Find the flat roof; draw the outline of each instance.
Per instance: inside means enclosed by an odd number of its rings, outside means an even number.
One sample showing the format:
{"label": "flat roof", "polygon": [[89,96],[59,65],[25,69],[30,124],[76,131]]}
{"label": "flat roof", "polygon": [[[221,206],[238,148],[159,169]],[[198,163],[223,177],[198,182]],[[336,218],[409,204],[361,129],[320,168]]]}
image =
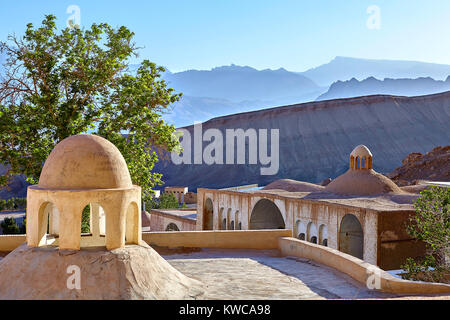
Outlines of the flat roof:
{"label": "flat roof", "polygon": [[350,277],[334,269],[309,260],[296,257],[282,257],[277,250],[220,249],[202,249],[194,252],[170,254],[166,251],[160,253],[170,264],[186,276],[196,279],[205,284],[206,293],[201,299],[227,299],[234,300],[239,299],[248,300],[271,299],[293,299],[297,300],[306,299],[370,299],[399,297],[397,295],[378,292],[370,290]]}

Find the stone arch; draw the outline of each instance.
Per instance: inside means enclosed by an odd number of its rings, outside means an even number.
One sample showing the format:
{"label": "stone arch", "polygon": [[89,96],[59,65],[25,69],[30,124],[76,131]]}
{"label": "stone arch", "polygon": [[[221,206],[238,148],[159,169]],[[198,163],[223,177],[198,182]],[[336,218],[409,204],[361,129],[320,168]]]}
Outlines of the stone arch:
{"label": "stone arch", "polygon": [[[224,216],[223,211],[224,213],[224,209],[223,207],[219,209],[218,218],[218,229],[220,230],[224,230],[224,227],[223,222]],[[226,227],[226,224],[225,225]]]}
{"label": "stone arch", "polygon": [[342,219],[340,224],[339,241],[339,250],[345,253],[347,253],[358,258],[363,259],[364,236],[362,227],[360,222],[356,216],[352,214],[346,214]]}
{"label": "stone arch", "polygon": [[285,223],[281,212],[274,202],[267,199],[263,198],[256,203],[251,213],[250,219],[250,223],[249,230],[262,229],[285,229]]}
{"label": "stone arch", "polygon": [[296,223],[295,233],[294,236],[299,239],[301,240],[305,240],[306,238],[306,228],[305,224],[301,220],[297,220]]}
{"label": "stone arch", "polygon": [[60,214],[58,209],[54,204],[50,202],[48,205],[49,207],[47,208],[48,212],[48,234],[53,236],[55,237],[59,235],[59,224]]}
{"label": "stone arch", "polygon": [[126,212],[125,235],[125,243],[128,244],[139,244],[139,238],[140,234],[139,225],[140,225],[139,220],[140,216],[138,206],[135,202],[131,202],[128,207]]}
{"label": "stone arch", "polygon": [[180,230],[176,224],[174,223],[169,223],[166,228],[165,231],[180,231]]}
{"label": "stone arch", "polygon": [[239,210],[236,210],[234,216],[234,225],[235,229],[239,229],[238,228],[240,222],[239,221]]}
{"label": "stone arch", "polygon": [[[100,204],[96,202],[91,202],[83,207],[81,217],[80,244],[81,248],[82,247],[105,246],[106,238],[106,216],[104,208]],[[83,226],[83,220],[86,213],[88,216],[88,220],[89,224],[87,230],[82,230],[87,226]]]}
{"label": "stone arch", "polygon": [[231,223],[233,219],[231,215],[232,215],[231,212],[232,214],[232,210],[230,207],[227,211],[227,215],[226,220],[227,218],[226,229],[228,230],[232,230],[231,227]]}
{"label": "stone arch", "polygon": [[315,237],[316,239],[316,244],[317,242],[317,238],[318,232],[317,234],[317,229],[316,225],[312,222],[310,221],[307,226],[306,231],[306,240],[310,242],[311,242],[312,237]]}
{"label": "stone arch", "polygon": [[328,238],[328,230],[326,225],[325,224],[321,224],[319,227],[319,235],[318,244],[320,244],[326,246],[327,246]]}
{"label": "stone arch", "polygon": [[214,223],[213,216],[213,203],[211,199],[209,198],[208,197],[205,201],[205,203],[203,209],[203,230],[213,230]]}
{"label": "stone arch", "polygon": [[37,234],[38,238],[37,240],[38,246],[45,246],[47,243],[47,231],[49,227],[49,220],[50,212],[54,206],[55,205],[51,202],[44,202],[39,206],[38,213],[38,221],[37,226],[38,230]]}

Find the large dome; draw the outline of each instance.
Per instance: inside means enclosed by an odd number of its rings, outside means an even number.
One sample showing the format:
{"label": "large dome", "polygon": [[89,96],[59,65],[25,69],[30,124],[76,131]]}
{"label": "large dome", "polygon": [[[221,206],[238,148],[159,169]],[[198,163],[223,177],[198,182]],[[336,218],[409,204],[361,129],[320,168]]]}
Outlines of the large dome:
{"label": "large dome", "polygon": [[122,155],[115,145],[101,137],[93,135],[76,135],[67,138],[57,144],[50,154],[45,163],[41,174],[38,186],[42,188],[51,189],[102,189],[131,188],[132,184],[127,165]]}
{"label": "large dome", "polygon": [[388,193],[403,193],[403,191],[391,180],[385,176],[376,172],[372,169],[366,170],[349,170],[332,181],[325,187],[325,191],[337,194],[350,195],[378,195]]}

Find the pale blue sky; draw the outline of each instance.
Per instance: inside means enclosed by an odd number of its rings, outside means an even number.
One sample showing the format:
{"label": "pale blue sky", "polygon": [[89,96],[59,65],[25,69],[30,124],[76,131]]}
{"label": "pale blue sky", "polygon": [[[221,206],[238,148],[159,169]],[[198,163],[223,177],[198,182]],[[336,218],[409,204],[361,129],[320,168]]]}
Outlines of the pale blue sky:
{"label": "pale blue sky", "polygon": [[[5,40],[8,33],[21,34],[29,22],[39,25],[45,14],[52,13],[58,17],[60,27],[64,27],[69,16],[65,11],[70,4],[78,5],[81,11],[81,25],[85,27],[95,22],[106,22],[114,26],[125,25],[137,34],[135,38],[137,45],[146,47],[141,52],[141,58],[147,58],[174,71],[190,69],[209,69],[216,66],[233,64],[250,66],[260,69],[270,68],[275,69],[282,67],[292,71],[303,71],[327,62],[337,56],[346,56],[364,58],[414,60],[450,64],[450,0],[270,0],[161,0],[157,1],[73,0],[22,0],[8,1],[2,0],[0,6],[0,39]],[[369,15],[366,9],[371,5],[378,5],[381,15],[381,29],[372,31],[366,25]]]}

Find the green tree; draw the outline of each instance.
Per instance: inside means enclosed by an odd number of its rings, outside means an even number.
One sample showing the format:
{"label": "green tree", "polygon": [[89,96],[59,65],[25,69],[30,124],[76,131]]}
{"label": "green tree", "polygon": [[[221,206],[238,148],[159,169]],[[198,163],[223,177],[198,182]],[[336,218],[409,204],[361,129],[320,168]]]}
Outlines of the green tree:
{"label": "green tree", "polygon": [[[450,253],[450,188],[440,187],[431,187],[421,192],[420,196],[414,203],[416,214],[411,217],[407,229],[409,234],[413,237],[424,242],[427,248],[427,256],[417,259],[409,258],[402,267],[406,272],[404,277],[414,279],[420,275],[422,280],[439,281],[445,281],[443,277],[450,269],[449,261]],[[431,267],[435,270],[431,272]]]}
{"label": "green tree", "polygon": [[29,23],[22,38],[11,34],[6,42],[0,42],[0,52],[7,55],[3,77],[0,83],[0,162],[10,168],[1,178],[0,184],[6,184],[12,175],[24,174],[30,183],[37,183],[44,162],[56,144],[69,136],[89,132],[103,137],[115,144],[122,153],[128,165],[133,182],[142,187],[144,200],[149,197],[154,187],[162,184],[161,174],[152,172],[154,165],[158,160],[157,150],[170,153],[178,144],[178,140],[172,138],[175,128],[162,120],[161,116],[170,110],[170,105],[181,98],[181,93],[177,94],[160,78],[164,69],[147,60],[143,60],[133,75],[129,69],[130,58],[137,55],[137,48],[133,42],[134,33],[124,26],[115,29],[106,24],[93,24],[90,29],[68,28],[57,31],[55,15],[47,15],[38,29]]}
{"label": "green tree", "polygon": [[179,208],[179,204],[177,199],[175,195],[174,194],[169,192],[164,192],[166,193],[162,193],[159,198],[159,207],[162,209],[172,209]]}
{"label": "green tree", "polygon": [[20,232],[19,226],[14,218],[5,218],[0,225],[2,229],[3,234],[19,234]]}
{"label": "green tree", "polygon": [[91,229],[90,228],[90,205],[88,205],[83,209],[82,216],[81,229],[81,233],[90,233]]}

